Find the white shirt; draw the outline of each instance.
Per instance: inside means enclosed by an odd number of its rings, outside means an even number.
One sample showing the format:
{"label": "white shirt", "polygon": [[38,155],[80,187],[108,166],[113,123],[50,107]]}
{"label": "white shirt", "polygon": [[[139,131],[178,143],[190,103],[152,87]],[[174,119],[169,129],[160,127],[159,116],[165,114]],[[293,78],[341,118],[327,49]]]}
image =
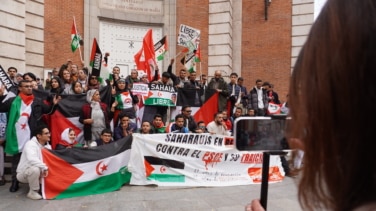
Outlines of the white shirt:
{"label": "white shirt", "polygon": [[264,107],[263,96],[263,92],[262,88],[258,89],[256,87],[258,98],[258,107],[259,109],[263,109]]}
{"label": "white shirt", "polygon": [[227,129],[226,129],[224,125],[217,125],[215,121],[210,122],[207,126],[207,128],[208,132],[220,135],[228,135]]}
{"label": "white shirt", "polygon": [[25,172],[25,170],[29,168],[34,166],[39,168],[42,170],[46,170],[48,169],[47,165],[42,162],[42,155],[41,150],[44,146],[41,145],[38,141],[36,137],[34,136],[31,140],[27,141],[23,149],[23,151],[21,155],[20,161],[17,168],[17,173],[21,172]]}

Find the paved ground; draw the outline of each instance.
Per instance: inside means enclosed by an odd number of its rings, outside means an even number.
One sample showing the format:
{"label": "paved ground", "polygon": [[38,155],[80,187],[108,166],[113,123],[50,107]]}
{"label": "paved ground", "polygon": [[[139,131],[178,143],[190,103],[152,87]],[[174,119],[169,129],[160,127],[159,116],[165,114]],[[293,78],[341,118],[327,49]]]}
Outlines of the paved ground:
{"label": "paved ground", "polygon": [[[146,186],[135,186],[125,185],[118,191],[104,194],[58,200],[44,200],[34,201],[25,197],[28,190],[28,184],[22,184],[19,190],[15,193],[9,193],[10,182],[4,186],[0,186],[0,210],[23,210],[32,211],[37,210],[43,211],[68,210],[72,211],[81,210],[99,211],[110,210],[126,210],[145,211],[160,210],[167,211],[171,210],[192,211],[227,211],[244,210],[244,205],[248,203],[254,198],[259,198],[260,185],[254,185],[223,187],[168,187]],[[297,200],[297,178],[292,178],[286,177],[282,183],[269,184],[268,206],[268,210],[273,211],[299,211],[301,209]]]}

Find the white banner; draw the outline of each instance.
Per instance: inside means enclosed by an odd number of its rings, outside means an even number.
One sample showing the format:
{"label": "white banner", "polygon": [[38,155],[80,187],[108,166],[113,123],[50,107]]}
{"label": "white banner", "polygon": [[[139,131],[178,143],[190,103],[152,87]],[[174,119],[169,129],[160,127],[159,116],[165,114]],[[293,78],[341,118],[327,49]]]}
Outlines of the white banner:
{"label": "white banner", "polygon": [[[238,151],[235,147],[233,141],[233,137],[219,136],[207,134],[185,134],[175,133],[146,135],[133,133],[133,138],[131,156],[128,167],[132,175],[130,184],[135,185],[144,185],[155,184],[161,186],[227,186],[257,184],[261,183],[262,164],[263,152],[251,152]],[[269,182],[281,182],[285,174],[281,165],[279,156],[270,156]]]}
{"label": "white banner", "polygon": [[177,44],[181,46],[187,47],[192,51],[197,48],[196,47],[195,42],[198,37],[199,39],[200,34],[200,30],[194,28],[183,24],[181,24],[179,28],[178,37],[178,42]]}
{"label": "white banner", "polygon": [[143,101],[144,105],[171,106],[176,106],[177,97],[177,93],[174,87],[169,85],[157,84],[151,83],[148,95],[143,95]]}
{"label": "white banner", "polygon": [[133,95],[138,95],[147,96],[149,92],[149,89],[148,84],[142,83],[140,83],[136,82],[138,83],[133,83],[132,92]]}

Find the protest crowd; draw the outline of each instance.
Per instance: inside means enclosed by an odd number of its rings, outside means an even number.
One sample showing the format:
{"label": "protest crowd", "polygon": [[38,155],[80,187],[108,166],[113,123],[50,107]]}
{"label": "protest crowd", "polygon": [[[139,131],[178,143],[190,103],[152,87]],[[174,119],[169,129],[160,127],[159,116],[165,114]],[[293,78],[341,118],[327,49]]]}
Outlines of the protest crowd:
{"label": "protest crowd", "polygon": [[[214,76],[208,82],[208,76],[204,74],[197,76],[197,72],[181,69],[176,76],[172,71],[174,60],[172,58],[167,70],[162,72],[156,67],[151,81],[146,73],[142,71],[132,70],[128,77],[120,77],[120,68],[116,65],[107,79],[90,73],[88,68],[84,67],[80,68],[69,60],[59,68],[53,69],[50,76],[45,81],[44,86],[39,77],[30,72],[22,74],[14,67],[9,67],[6,73],[14,86],[7,88],[1,85],[0,92],[1,132],[0,137],[1,149],[0,153],[4,154],[3,147],[8,155],[12,155],[12,177],[10,192],[16,192],[19,187],[19,181],[30,183],[30,191],[27,196],[32,199],[40,199],[38,183],[39,177],[48,175],[48,167],[41,162],[39,154],[23,147],[28,145],[30,139],[35,144],[31,147],[36,148],[51,144],[51,150],[57,150],[76,147],[91,148],[111,143],[135,133],[147,134],[164,133],[207,133],[231,136],[236,118],[243,116],[265,116],[277,113],[288,113],[288,102],[281,103],[278,94],[274,91],[271,83],[256,79],[255,86],[248,90],[243,84],[245,79],[234,73],[229,74],[230,82],[226,82],[220,70],[215,71]],[[80,96],[85,101],[77,107],[69,108],[80,115],[78,119],[83,129],[83,136],[78,137],[77,130],[70,127],[64,128],[60,134],[55,134],[48,128],[55,123],[48,118],[58,110],[60,102],[69,96]],[[169,94],[167,98],[154,105],[148,105],[142,95],[134,89],[141,84],[149,88],[157,88],[161,90],[168,90]],[[200,108],[208,98],[207,92],[218,95],[217,108],[210,107],[213,115],[206,119],[199,119],[193,115],[193,108]],[[25,177],[33,173],[25,172],[25,166],[37,163],[36,175],[33,180],[33,184]],[[0,164],[0,185],[5,185],[3,155]],[[178,108],[176,112],[172,117],[171,108]],[[143,115],[139,116],[142,105],[144,109]],[[185,97],[179,96],[181,92],[185,92]],[[277,108],[270,109],[270,104]],[[30,154],[37,157],[30,159]]]}

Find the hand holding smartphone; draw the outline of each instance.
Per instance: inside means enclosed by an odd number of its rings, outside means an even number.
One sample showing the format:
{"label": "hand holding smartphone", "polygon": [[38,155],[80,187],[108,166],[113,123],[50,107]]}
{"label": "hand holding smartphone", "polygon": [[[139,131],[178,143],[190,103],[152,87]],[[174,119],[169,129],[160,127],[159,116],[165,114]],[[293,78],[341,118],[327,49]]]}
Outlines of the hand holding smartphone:
{"label": "hand holding smartphone", "polygon": [[269,169],[269,165],[270,155],[280,155],[285,154],[284,150],[281,143],[285,137],[286,115],[277,115],[279,116],[259,117],[240,117],[235,120],[234,127],[234,137],[236,148],[240,151],[263,151],[262,177],[262,181],[260,195],[260,203],[263,209],[267,210],[268,187]]}

